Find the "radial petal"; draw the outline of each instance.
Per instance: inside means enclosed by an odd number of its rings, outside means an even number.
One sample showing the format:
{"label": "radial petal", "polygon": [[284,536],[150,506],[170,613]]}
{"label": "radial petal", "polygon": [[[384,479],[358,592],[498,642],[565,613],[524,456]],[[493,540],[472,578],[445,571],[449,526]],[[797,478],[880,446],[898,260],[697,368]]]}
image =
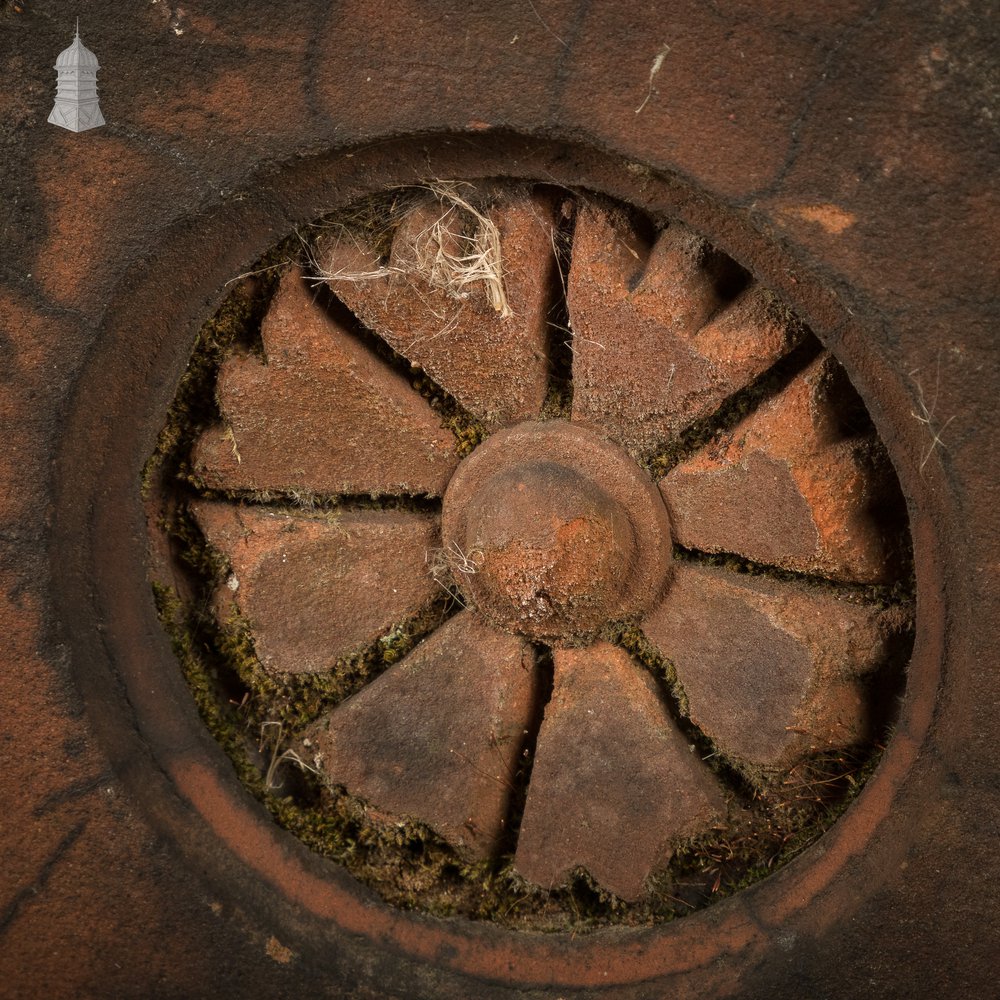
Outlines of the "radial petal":
{"label": "radial petal", "polygon": [[806,751],[851,745],[871,737],[873,720],[866,691],[874,673],[887,662],[894,644],[908,625],[908,613],[899,608],[887,610],[851,600],[834,590],[692,564],[676,563],[673,582],[663,603],[647,617],[642,626],[647,637],[674,666],[690,719],[726,754],[762,768],[778,768]]}
{"label": "radial petal", "polygon": [[265,669],[278,673],[302,673],[329,670],[337,660],[370,644],[392,627],[416,615],[440,592],[427,572],[426,553],[440,544],[436,518],[423,514],[389,511],[347,512],[326,518],[292,515],[222,503],[199,503],[193,512],[209,543],[228,558],[233,572],[220,591],[219,614],[225,620],[227,609],[239,610],[252,624],[257,656]]}
{"label": "radial petal", "polygon": [[762,373],[795,344],[801,329],[738,266],[680,223],[670,225],[650,244],[627,218],[596,205],[584,203],[578,210],[568,288],[569,315],[574,333],[574,420],[599,423],[605,430],[637,455],[650,455],[691,422],[713,413],[724,399]]}
{"label": "radial petal", "polygon": [[705,450],[674,468],[659,484],[671,516],[675,540],[685,547],[711,552],[733,553],[758,562],[846,581],[886,583],[899,572],[898,543],[886,518],[892,512],[891,473],[843,370],[831,356],[824,353],[778,395]]}
{"label": "radial petal", "polygon": [[582,649],[556,649],[554,690],[541,725],[514,865],[527,879],[549,888],[560,884],[577,867],[585,868],[600,885],[626,900],[640,897],[646,877],[669,860],[676,842],[701,830],[724,811],[724,800],[713,776],[694,754],[669,718],[651,677],[621,649],[602,642]]}
{"label": "radial petal", "polygon": [[364,799],[380,811],[425,822],[467,857],[489,858],[502,833],[534,697],[535,671],[531,646],[514,636],[489,630],[472,612],[462,612],[418,645],[414,651],[315,725],[306,735],[324,779]]}
{"label": "radial petal", "polygon": [[457,462],[454,436],[442,428],[439,418],[404,378],[375,357],[316,303],[297,268],[285,274],[262,327],[266,362],[251,356],[230,357],[222,366],[216,387],[223,425],[207,431],[195,445],[194,470],[208,487],[265,491],[305,490],[316,493],[442,493]]}
{"label": "radial petal", "polygon": [[[452,200],[430,196],[407,213],[394,234],[387,273],[380,274],[374,251],[346,234],[319,242],[319,258],[326,272],[335,275],[328,285],[365,323],[414,364],[422,368],[486,426],[492,428],[539,415],[547,388],[548,314],[557,277],[554,250],[554,203],[550,197],[526,193],[501,197],[485,214],[499,233],[499,255],[484,237],[484,224],[470,216]],[[477,254],[487,255],[481,263],[473,259]],[[506,305],[496,295],[502,289]]]}

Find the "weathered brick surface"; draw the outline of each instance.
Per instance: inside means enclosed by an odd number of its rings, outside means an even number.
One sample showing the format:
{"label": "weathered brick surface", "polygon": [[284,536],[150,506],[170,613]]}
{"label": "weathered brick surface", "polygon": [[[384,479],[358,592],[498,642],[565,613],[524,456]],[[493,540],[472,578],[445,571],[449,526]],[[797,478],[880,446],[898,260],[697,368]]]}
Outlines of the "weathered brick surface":
{"label": "weathered brick surface", "polygon": [[[138,991],[196,997],[213,974],[220,953],[235,958],[230,985],[247,995],[264,981],[279,990],[257,934],[234,933],[234,923],[243,921],[238,904],[219,898],[178,861],[176,851],[153,833],[129,789],[112,767],[82,708],[81,699],[36,637],[45,629],[45,607],[18,578],[24,569],[41,570],[28,559],[17,567],[0,566],[0,630],[8,663],[1,692],[4,722],[0,739],[6,794],[0,836],[4,863],[0,886],[0,993],[5,999],[126,997]],[[244,967],[256,967],[256,977],[249,976]],[[0,524],[9,508],[4,504]]]}
{"label": "weathered brick surface", "polygon": [[575,336],[573,418],[599,423],[617,440],[639,454],[654,452],[694,420],[711,414],[725,398],[754,379],[789,350],[799,332],[778,309],[771,294],[754,284],[742,288],[748,277],[681,223],[672,223],[651,243],[621,214],[584,202],[578,212],[568,286],[569,314]]}
{"label": "weathered brick surface", "polygon": [[70,310],[88,308],[98,312],[106,304],[107,288],[100,264],[106,231],[99,220],[111,227],[122,227],[122,254],[145,253],[133,226],[138,205],[149,224],[164,226],[175,216],[192,179],[183,163],[167,163],[152,150],[108,128],[94,140],[79,142],[75,133],[53,127],[32,165],[46,217],[38,224],[33,255],[24,260],[24,270],[51,304]]}
{"label": "weathered brick surface", "polygon": [[768,768],[787,764],[798,754],[812,750],[847,746],[874,736],[866,687],[873,672],[885,663],[893,637],[905,623],[905,612],[849,601],[835,591],[687,563],[676,563],[674,580],[664,603],[644,620],[642,628],[661,653],[674,664],[691,719],[725,753],[756,766]]}
{"label": "weathered brick surface", "polygon": [[[503,196],[486,212],[500,233],[502,279],[511,314],[505,317],[488,298],[484,281],[474,281],[454,293],[430,281],[431,265],[426,258],[441,250],[459,258],[476,252],[470,241],[474,223],[463,211],[430,195],[405,216],[394,234],[388,267],[393,273],[369,280],[330,280],[330,287],[367,325],[407,358],[427,371],[440,385],[489,428],[539,415],[547,388],[548,311],[556,278],[553,234],[555,209],[551,197],[527,193]],[[380,264],[374,250],[351,235],[340,235],[318,242],[319,264],[332,275],[375,273]],[[467,188],[458,188],[460,197],[474,197]]]}
{"label": "weathered brick surface", "polygon": [[723,796],[710,772],[698,759],[670,719],[652,678],[623,651],[604,642],[587,648],[556,650],[554,689],[540,730],[515,860],[515,868],[528,879],[547,887],[557,887],[577,866],[586,869],[600,885],[624,899],[637,899],[648,876],[669,860],[676,842],[705,828],[723,810]]}
{"label": "weathered brick surface", "polygon": [[308,673],[331,669],[336,660],[363,647],[425,607],[439,591],[427,570],[427,553],[439,544],[436,518],[421,514],[393,511],[366,511],[307,516],[221,503],[199,503],[193,511],[209,542],[229,559],[233,571],[218,593],[218,614],[223,623],[236,609],[251,622],[257,655],[265,668],[274,672]]}
{"label": "weathered brick surface", "polygon": [[416,819],[432,827],[467,858],[490,857],[503,829],[525,731],[531,712],[535,672],[531,647],[522,640],[490,629],[473,613],[465,611],[446,623],[403,659],[309,730],[307,751],[328,781],[368,801],[378,812]]}
{"label": "weathered brick surface", "polygon": [[883,519],[887,495],[888,466],[878,464],[874,436],[857,417],[842,368],[829,354],[821,355],[777,396],[715,442],[671,471],[660,483],[677,541],[688,548],[733,553],[751,560],[846,581],[879,582],[893,579],[898,571],[895,536],[888,533]]}
{"label": "weathered brick surface", "polygon": [[[80,12],[87,42],[101,57],[106,128],[75,136],[44,124],[52,101],[52,56],[66,45],[69,21],[34,3],[4,6],[0,42],[8,80],[0,96],[4,172],[2,283],[46,318],[40,330],[0,310],[3,350],[4,597],[5,822],[0,828],[6,875],[0,977],[10,997],[200,996],[208,983],[218,996],[505,997],[593,988],[610,996],[697,995],[793,998],[835,990],[844,999],[883,994],[976,997],[997,952],[997,706],[992,623],[997,619],[994,438],[998,419],[995,309],[983,289],[996,286],[996,152],[986,86],[995,46],[988,5],[738,5],[721,18],[714,4],[682,3],[671,9],[669,39],[658,6],[552,3],[536,19],[522,2],[451,12],[446,5],[355,5],[246,3],[198,9],[91,1]],[[813,852],[754,892],[654,931],[512,937],[473,927],[467,940],[485,956],[473,975],[453,922],[399,919],[406,931],[348,934],[307,911],[300,882],[288,880],[285,909],[270,875],[223,867],[229,846],[193,856],[185,832],[204,825],[192,813],[169,831],[162,819],[176,796],[142,796],[155,771],[139,741],[123,766],[115,807],[101,819],[102,785],[89,786],[115,756],[103,717],[124,698],[113,688],[83,703],[61,696],[106,665],[77,647],[97,627],[113,638],[120,616],[70,612],[50,595],[90,536],[51,534],[69,509],[110,503],[126,517],[145,448],[128,453],[128,484],[113,481],[103,438],[80,450],[101,486],[85,496],[65,484],[52,457],[77,419],[74,398],[108,421],[146,417],[146,395],[120,389],[141,371],[147,391],[180,373],[181,352],[164,361],[156,345],[190,338],[227,281],[294,223],[330,206],[329,186],[295,200],[303,164],[334,148],[319,170],[335,173],[350,155],[374,150],[398,179],[472,175],[479,165],[457,167],[454,152],[485,148],[498,127],[533,137],[499,162],[526,175],[621,189],[639,200],[664,175],[692,180],[676,197],[699,228],[721,232],[788,297],[816,310],[813,326],[837,332],[836,295],[850,302],[858,328],[840,343],[858,385],[877,399],[913,509],[921,512],[918,562],[925,630],[898,734],[867,792]],[[87,357],[103,360],[111,289],[141,289],[130,306],[135,348],[112,359],[111,391],[89,397]],[[627,160],[631,172],[612,176],[544,143],[571,134]],[[296,166],[261,197],[289,207],[263,230],[241,214],[288,162]],[[927,735],[926,665],[942,661],[940,697]],[[746,220],[777,237],[770,258],[754,257]],[[126,189],[106,157],[118,158],[124,141],[130,151]],[[264,947],[273,934],[295,952],[280,965]],[[452,936],[419,952],[414,940],[430,927]],[[419,135],[405,166],[390,137]],[[180,218],[200,233],[196,246],[169,227]],[[919,386],[934,414],[932,427],[919,423]],[[126,708],[119,729],[149,731]],[[836,276],[836,290],[816,286],[815,275]],[[66,737],[96,756],[75,758]],[[95,581],[71,576],[81,594]],[[150,168],[135,185],[135,161]],[[429,133],[451,133],[447,148]]]}
{"label": "weathered brick surface", "polygon": [[194,469],[209,487],[265,491],[300,490],[325,494],[442,493],[457,462],[454,439],[428,405],[401,375],[387,367],[321,308],[296,268],[284,276],[261,329],[267,363],[251,356],[233,356],[222,365],[216,389],[224,425],[206,431],[195,447]]}

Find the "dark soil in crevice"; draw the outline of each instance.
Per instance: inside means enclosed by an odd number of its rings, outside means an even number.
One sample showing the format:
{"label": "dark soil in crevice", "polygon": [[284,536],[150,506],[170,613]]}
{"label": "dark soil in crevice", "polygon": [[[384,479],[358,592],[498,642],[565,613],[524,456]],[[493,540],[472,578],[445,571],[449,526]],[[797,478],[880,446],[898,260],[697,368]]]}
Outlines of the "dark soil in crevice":
{"label": "dark soil in crevice", "polygon": [[549,419],[569,419],[572,413],[573,393],[572,369],[573,359],[573,332],[571,327],[568,303],[568,283],[571,264],[572,243],[576,219],[575,202],[565,195],[560,200],[558,220],[554,234],[552,272],[550,278],[551,299],[547,310],[549,377],[543,413]]}
{"label": "dark soil in crevice", "polygon": [[553,693],[554,667],[552,651],[547,646],[535,645],[534,651],[532,703],[517,757],[518,766],[511,778],[511,787],[504,808],[503,833],[497,846],[497,856],[508,860],[514,856],[531,778],[539,732],[544,718],[545,711]]}
{"label": "dark soil in crevice", "polygon": [[[325,517],[343,510],[399,509],[438,514],[442,501],[424,496],[316,496],[299,493],[205,490],[191,474],[190,453],[197,436],[221,419],[213,391],[221,362],[234,350],[262,353],[260,325],[286,261],[294,260],[309,271],[309,240],[323,227],[316,225],[284,241],[253,267],[261,272],[238,283],[202,331],[142,483],[148,495],[165,497],[158,526],[174,555],[170,585],[155,585],[157,606],[204,722],[229,755],[239,778],[282,825],[315,851],[339,863],[391,905],[441,916],[490,921],[523,930],[579,932],[610,925],[648,925],[675,919],[763,878],[816,840],[849,804],[877,763],[895,719],[912,645],[912,629],[901,631],[882,670],[871,676],[872,741],[863,746],[812,754],[780,774],[752,774],[724,755],[691,721],[676,671],[632,622],[611,623],[602,636],[624,648],[655,680],[667,715],[728,793],[729,815],[705,834],[678,845],[668,865],[651,879],[647,896],[633,904],[611,896],[580,870],[551,892],[523,881],[512,864],[540,731],[553,686],[553,659],[548,647],[535,647],[532,703],[504,807],[504,827],[493,858],[470,865],[426,825],[405,816],[388,821],[343,789],[326,786],[310,770],[299,740],[304,728],[379,676],[464,606],[459,588],[443,577],[440,595],[426,608],[320,674],[279,676],[264,671],[255,654],[251,623],[237,617],[220,623],[212,612],[214,594],[228,571],[226,560],[206,543],[187,507],[196,498],[263,506],[290,517]],[[753,383],[729,397],[713,415],[689,427],[646,464],[658,478],[780,392],[824,349],[803,327],[799,344]],[[901,573],[892,587],[861,587],[776,569],[733,556],[675,548],[675,559],[834,590],[843,597],[913,614],[914,596],[906,518],[895,477],[879,502],[886,522],[898,529]],[[566,298],[574,223],[574,194],[543,188],[562,201],[550,275],[549,330],[549,387],[543,417],[568,419],[572,410],[572,342]],[[480,424],[435,382],[369,329],[322,283],[312,284],[316,304],[422,395],[455,434],[459,455],[470,452],[486,434]],[[344,224],[380,232],[383,250],[401,210],[424,191],[414,187],[366,200],[346,211]],[[850,384],[839,387],[841,433],[860,438],[873,433],[867,411]],[[706,252],[724,300],[738,295],[750,279],[746,269],[708,247]],[[642,239],[655,240],[657,229],[649,218],[629,209]]]}
{"label": "dark soil in crevice", "polygon": [[794,380],[824,350],[817,339],[809,333],[794,348],[749,385],[732,394],[710,415],[693,423],[643,463],[655,481],[661,479],[673,468],[733,428],[768,400],[774,398]]}

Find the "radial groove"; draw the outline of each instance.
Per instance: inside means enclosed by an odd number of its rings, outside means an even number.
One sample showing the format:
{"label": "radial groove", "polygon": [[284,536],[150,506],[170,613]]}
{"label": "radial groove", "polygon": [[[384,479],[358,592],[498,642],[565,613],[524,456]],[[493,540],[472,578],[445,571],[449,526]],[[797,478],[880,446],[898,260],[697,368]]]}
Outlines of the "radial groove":
{"label": "radial groove", "polygon": [[746,775],[733,766],[728,757],[722,756],[710,738],[689,717],[688,698],[672,664],[637,626],[631,624],[625,629],[609,629],[608,641],[624,651],[648,674],[655,686],[667,715],[684,738],[691,752],[703,761],[710,762],[710,768],[726,791],[746,805],[751,804],[757,790],[746,781]]}
{"label": "radial groove", "polygon": [[569,418],[572,412],[574,336],[570,319],[568,303],[568,278],[572,264],[572,247],[576,216],[576,204],[571,198],[564,198],[559,205],[557,223],[553,231],[553,275],[551,283],[552,295],[547,314],[548,343],[547,352],[549,361],[547,389],[544,410],[547,418]]}
{"label": "radial groove", "polygon": [[204,489],[199,492],[204,499],[224,501],[252,508],[261,508],[292,514],[322,513],[331,515],[364,511],[400,511],[421,514],[440,514],[442,498],[423,495],[411,495],[331,494],[313,493],[307,490],[294,490]]}
{"label": "radial groove", "polygon": [[714,439],[736,427],[752,413],[778,395],[822,353],[822,347],[813,336],[805,336],[791,350],[755,379],[723,400],[716,410],[688,425],[647,463],[644,463],[657,478],[663,477],[678,464],[692,457]]}
{"label": "radial groove", "polygon": [[546,707],[552,696],[554,671],[552,651],[547,647],[537,644],[534,648],[533,680],[531,704],[527,722],[523,731],[514,771],[504,810],[503,832],[498,841],[496,851],[498,857],[513,855],[517,843],[536,753],[538,736],[543,722]]}
{"label": "radial groove", "polygon": [[723,568],[730,572],[752,577],[762,576],[838,593],[845,598],[889,605],[906,605],[909,600],[905,592],[894,585],[863,583],[853,581],[833,579],[825,575],[794,570],[754,561],[732,552],[714,552],[687,548],[676,543],[673,548],[674,558],[679,561],[709,567]]}

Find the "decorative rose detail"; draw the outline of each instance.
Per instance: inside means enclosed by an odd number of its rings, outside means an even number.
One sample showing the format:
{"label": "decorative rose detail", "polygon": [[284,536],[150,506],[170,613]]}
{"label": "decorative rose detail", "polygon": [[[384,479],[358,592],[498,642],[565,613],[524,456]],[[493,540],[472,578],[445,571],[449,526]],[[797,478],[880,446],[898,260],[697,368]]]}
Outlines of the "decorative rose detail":
{"label": "decorative rose detail", "polygon": [[[382,814],[418,818],[470,859],[512,850],[515,869],[536,885],[557,886],[579,867],[620,898],[636,899],[679,842],[705,833],[731,806],[733,773],[760,782],[816,749],[862,744],[873,736],[871,687],[906,616],[871,599],[870,586],[891,584],[902,571],[891,511],[893,481],[870,424],[841,368],[750,274],[678,222],[659,229],[602,200],[533,188],[447,185],[415,196],[386,229],[336,228],[318,238],[312,276],[295,266],[285,273],[262,326],[263,356],[233,355],[222,366],[216,388],[222,424],[204,433],[194,449],[193,468],[208,496],[192,508],[202,531],[232,568],[219,611],[235,607],[250,623],[260,664],[271,674],[320,673],[422,611],[444,587],[456,596],[455,612],[399,662],[311,724],[302,744],[325,781],[367,801]],[[440,414],[414,386],[408,364],[423,372],[481,442],[463,456]],[[335,499],[332,516],[242,500],[263,496]]]}

